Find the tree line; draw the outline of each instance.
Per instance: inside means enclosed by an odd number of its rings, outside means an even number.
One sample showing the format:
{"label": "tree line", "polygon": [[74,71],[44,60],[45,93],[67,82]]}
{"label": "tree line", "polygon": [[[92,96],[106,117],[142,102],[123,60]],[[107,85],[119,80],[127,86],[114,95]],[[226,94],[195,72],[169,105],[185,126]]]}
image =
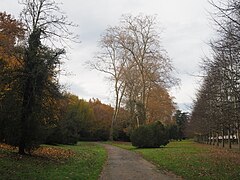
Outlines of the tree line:
{"label": "tree line", "polygon": [[228,0],[226,1],[217,3],[214,1],[210,1],[211,5],[215,8],[216,12],[211,14],[216,27],[216,38],[211,41],[210,44],[212,51],[211,55],[209,57],[205,57],[202,66],[205,74],[204,75],[202,86],[198,92],[196,101],[194,103],[191,121],[192,126],[196,135],[198,141],[219,146],[221,142],[223,147],[224,147],[227,140],[230,149],[233,143],[238,144],[238,148],[240,148],[239,130],[240,120],[240,72],[239,49],[240,35],[239,37],[240,23],[240,16],[239,12],[240,8],[240,0]]}
{"label": "tree line", "polygon": [[17,147],[21,155],[29,152],[43,143],[56,144],[60,143],[69,144],[74,144],[79,140],[129,140],[133,130],[143,125],[159,121],[168,127],[172,139],[182,139],[187,117],[185,113],[178,111],[174,114],[176,107],[168,91],[170,87],[177,84],[178,80],[172,75],[173,69],[170,59],[164,49],[162,49],[156,25],[156,17],[141,15],[137,16],[125,15],[118,26],[108,28],[102,36],[100,43],[101,50],[97,54],[94,62],[89,62],[93,68],[109,74],[115,94],[115,100],[114,107],[103,103],[97,99],[84,100],[64,90],[63,86],[59,83],[59,75],[66,51],[63,45],[66,41],[78,41],[68,28],[75,26],[61,11],[59,4],[51,0],[21,0],[20,4],[24,7],[18,20],[5,12],[0,12],[0,141]]}

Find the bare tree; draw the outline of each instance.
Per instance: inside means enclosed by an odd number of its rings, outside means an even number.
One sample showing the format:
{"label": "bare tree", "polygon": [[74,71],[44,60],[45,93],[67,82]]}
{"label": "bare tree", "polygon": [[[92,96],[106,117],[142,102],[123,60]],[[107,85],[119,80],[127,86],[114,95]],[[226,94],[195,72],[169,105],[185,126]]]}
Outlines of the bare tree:
{"label": "bare tree", "polygon": [[109,75],[109,79],[113,82],[115,96],[115,100],[114,111],[111,124],[109,140],[113,140],[113,132],[114,124],[116,121],[117,117],[120,107],[123,96],[126,88],[126,84],[123,80],[123,77],[126,71],[126,65],[127,57],[126,52],[119,48],[114,35],[114,28],[110,28],[105,31],[107,32],[102,36],[100,43],[100,46],[102,50],[96,57],[94,62],[90,62],[90,66],[94,69],[107,74]]}
{"label": "bare tree", "polygon": [[[95,69],[110,75],[110,76],[114,83],[115,95],[115,112],[113,116],[112,126],[113,128],[113,123],[117,118],[118,111],[123,98],[126,104],[131,105],[130,111],[132,112],[138,126],[146,123],[147,113],[146,114],[148,93],[154,85],[160,85],[165,87],[169,87],[176,84],[177,79],[173,77],[171,73],[173,69],[170,60],[161,46],[159,34],[157,31],[156,22],[156,18],[152,16],[147,16],[141,15],[135,16],[127,15],[123,15],[121,20],[118,26],[108,28],[102,37],[100,43],[102,51],[99,54],[95,62],[91,63],[94,68]],[[110,134],[110,139],[112,138]]]}

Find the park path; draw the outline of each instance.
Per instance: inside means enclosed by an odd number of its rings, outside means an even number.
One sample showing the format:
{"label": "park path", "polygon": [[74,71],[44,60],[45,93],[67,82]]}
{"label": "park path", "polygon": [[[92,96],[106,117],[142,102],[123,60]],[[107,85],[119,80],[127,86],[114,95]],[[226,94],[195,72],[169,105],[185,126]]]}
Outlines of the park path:
{"label": "park path", "polygon": [[106,149],[108,153],[108,158],[102,173],[99,179],[100,180],[173,180],[177,179],[179,180],[181,178],[178,178],[173,175],[168,175],[164,174],[157,170],[157,169],[154,165],[147,161],[142,158],[139,154],[126,150],[110,145],[106,144],[102,144]]}

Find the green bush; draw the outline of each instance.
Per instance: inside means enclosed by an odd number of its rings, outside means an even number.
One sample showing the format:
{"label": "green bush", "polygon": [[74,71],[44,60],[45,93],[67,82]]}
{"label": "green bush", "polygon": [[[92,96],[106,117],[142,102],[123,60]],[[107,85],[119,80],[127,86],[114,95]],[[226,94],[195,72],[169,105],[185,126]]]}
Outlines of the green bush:
{"label": "green bush", "polygon": [[154,148],[167,145],[169,143],[168,132],[168,131],[160,121],[147,125],[145,125],[141,126],[133,131],[131,137],[131,141],[133,146],[140,148],[150,148],[154,147]]}

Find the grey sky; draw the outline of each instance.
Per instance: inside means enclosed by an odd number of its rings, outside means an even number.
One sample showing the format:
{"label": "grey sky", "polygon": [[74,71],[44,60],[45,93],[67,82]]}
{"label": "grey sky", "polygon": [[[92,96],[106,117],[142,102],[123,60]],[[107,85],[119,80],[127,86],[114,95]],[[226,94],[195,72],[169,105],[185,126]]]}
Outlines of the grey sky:
{"label": "grey sky", "polygon": [[[206,0],[86,0],[55,0],[63,3],[62,9],[68,16],[70,20],[79,25],[74,31],[80,36],[81,44],[72,44],[68,55],[69,59],[64,66],[71,75],[67,76],[61,76],[61,82],[66,84],[70,91],[82,98],[87,99],[93,97],[101,99],[104,103],[110,103],[113,99],[112,93],[109,89],[110,85],[104,77],[104,75],[95,71],[91,71],[84,66],[84,62],[92,59],[96,51],[98,51],[97,45],[101,35],[108,26],[117,25],[122,14],[129,14],[137,15],[141,13],[149,15],[157,15],[160,27],[164,30],[161,33],[163,47],[167,50],[169,56],[172,60],[175,67],[178,73],[177,75],[181,80],[181,87],[177,89],[172,89],[171,94],[175,97],[175,101],[181,105],[185,103],[189,105],[195,97],[195,94],[198,83],[197,79],[189,74],[198,74],[199,70],[198,66],[204,54],[208,53],[208,48],[207,43],[212,35],[212,28],[210,25],[209,16],[207,12],[211,7]],[[0,11],[5,11],[17,17],[22,7],[18,4],[18,0],[0,0]]]}

